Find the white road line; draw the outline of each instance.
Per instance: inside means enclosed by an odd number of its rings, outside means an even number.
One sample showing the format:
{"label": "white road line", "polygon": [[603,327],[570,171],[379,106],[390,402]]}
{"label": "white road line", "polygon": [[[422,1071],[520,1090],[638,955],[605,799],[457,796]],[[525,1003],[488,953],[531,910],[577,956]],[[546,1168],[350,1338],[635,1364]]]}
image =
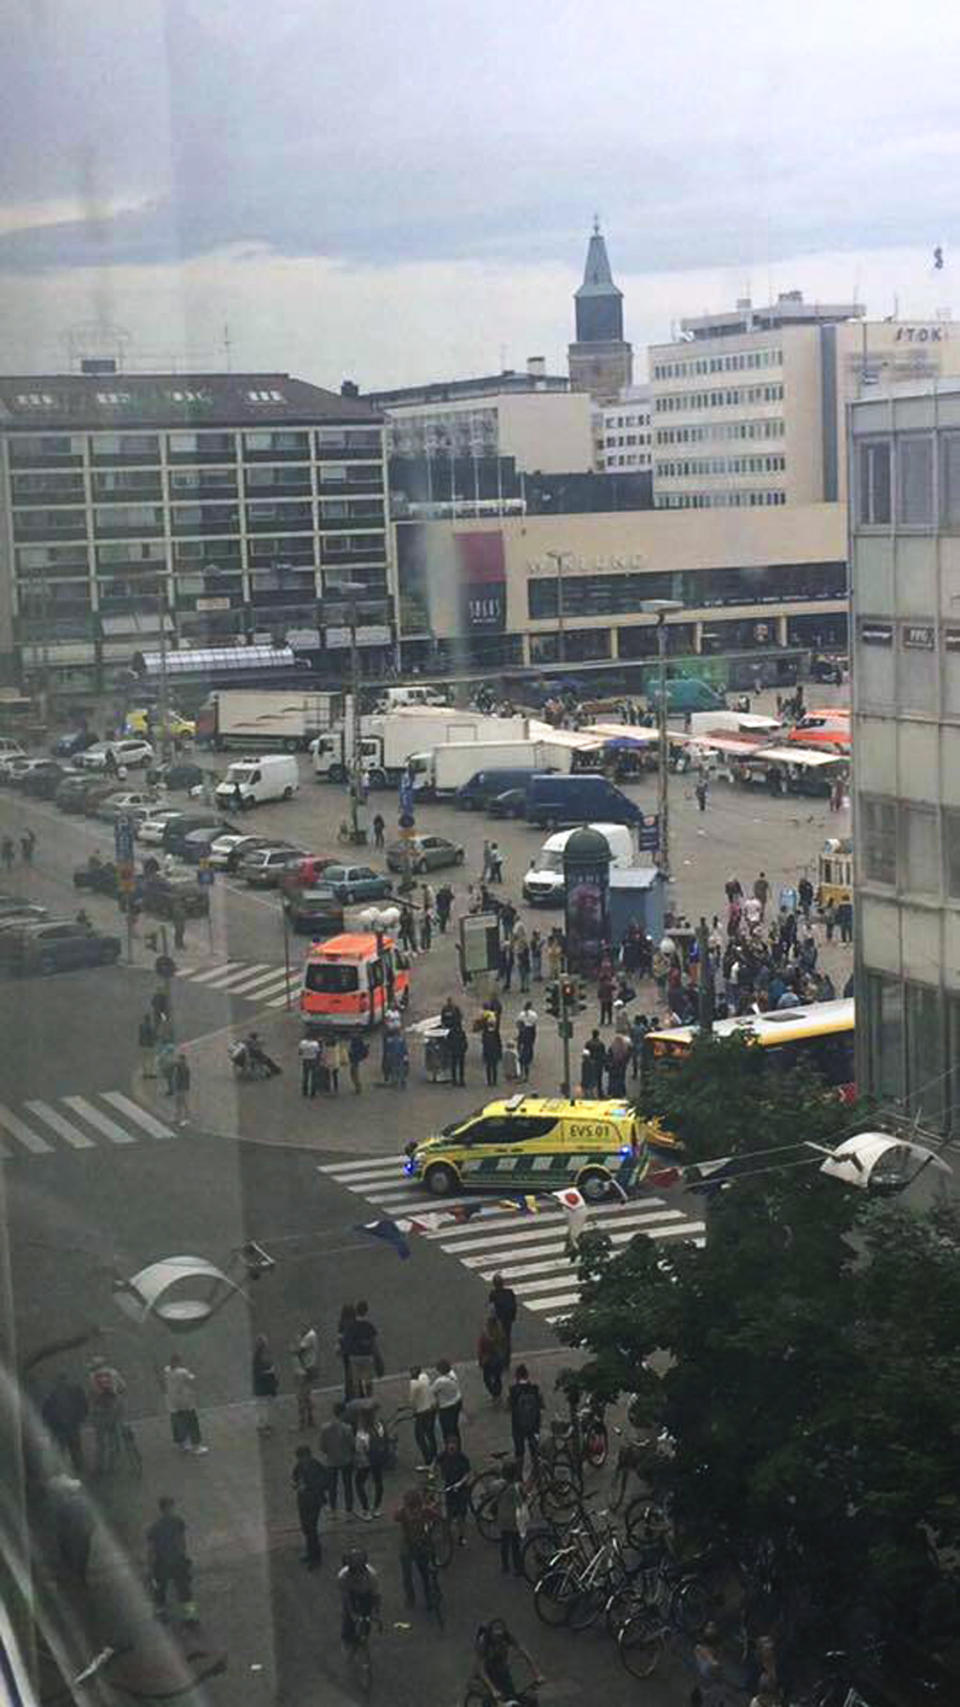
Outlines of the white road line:
{"label": "white road line", "polygon": [[378,1170],[387,1171],[396,1165],[398,1157],[386,1157],[381,1159],[374,1158],[329,1164],[317,1165],[317,1171],[325,1175],[349,1175],[358,1171],[373,1171]]}
{"label": "white road line", "polygon": [[[525,1307],[535,1311],[544,1311],[558,1307],[575,1306],[580,1302],[579,1293],[566,1293],[538,1299],[532,1299],[526,1303]],[[554,1318],[547,1318],[548,1321]]]}
{"label": "white road line", "polygon": [[258,981],[258,975],[267,972],[268,976],[272,975],[272,968],[268,968],[266,963],[254,963],[217,980],[211,980],[211,987],[224,990],[233,989],[247,982],[252,978],[254,983]]}
{"label": "white road line", "polygon": [[54,1148],[43,1137],[37,1134],[4,1105],[0,1103],[0,1125],[21,1143],[24,1148],[33,1153],[49,1152]]}
{"label": "white road line", "polygon": [[[453,1254],[469,1250],[509,1253],[511,1245],[530,1245],[543,1236],[538,1228],[527,1231],[516,1230],[513,1234],[498,1232],[486,1239],[477,1237],[451,1245],[444,1243],[447,1230],[435,1235],[443,1250]],[[703,1230],[703,1223],[687,1221],[679,1211],[680,1217],[669,1226],[656,1223],[656,1237],[674,1236],[689,1229]],[[628,1223],[637,1231],[641,1231],[651,1222],[631,1217]],[[619,1230],[623,1229],[624,1223],[620,1222]],[[524,1252],[517,1252],[518,1256],[523,1256]]]}
{"label": "white road line", "polygon": [[72,1147],[78,1149],[94,1147],[94,1141],[41,1100],[27,1101],[25,1106],[38,1116]]}
{"label": "white road line", "polygon": [[[655,1237],[664,1223],[683,1219],[681,1211],[668,1211],[631,1225],[621,1231],[608,1235],[613,1243],[627,1242],[638,1233],[648,1231]],[[484,1268],[491,1260],[488,1253],[463,1258],[463,1266],[480,1271],[482,1278],[491,1278],[494,1271],[516,1275],[535,1271],[537,1264],[530,1268],[513,1267],[508,1270],[501,1261],[489,1274],[484,1273]],[[565,1237],[538,1246],[532,1246],[517,1253],[525,1262],[530,1258],[552,1255],[563,1256],[566,1250]]]}
{"label": "white road line", "polygon": [[277,976],[277,969],[274,965],[247,976],[243,976],[232,988],[234,994],[251,995],[265,986],[273,986]]}
{"label": "white road line", "polygon": [[136,1142],[136,1136],[131,1133],[104,1114],[80,1095],[70,1095],[60,1099],[69,1107],[114,1144],[130,1144]]}
{"label": "white road line", "polygon": [[200,972],[196,972],[189,970],[183,971],[177,975],[182,978],[190,979],[196,984],[207,984],[234,970],[238,970],[244,963],[238,962],[227,962]]}
{"label": "white road line", "polygon": [[[273,973],[263,986],[252,994],[251,999],[259,1001],[267,999],[279,993],[285,992],[287,983],[286,974],[282,968]],[[298,993],[300,985],[299,973],[291,966],[289,982],[291,994]]]}
{"label": "white road line", "polygon": [[528,1294],[539,1294],[547,1292],[556,1292],[556,1288],[570,1282],[573,1278],[569,1270],[566,1275],[556,1274],[550,1279],[533,1280],[517,1285],[514,1289],[521,1301],[528,1302]]}
{"label": "white road line", "polygon": [[103,1093],[103,1098],[142,1127],[151,1137],[158,1139],[168,1139],[173,1137],[173,1131],[130,1098],[118,1091],[108,1091]]}
{"label": "white road line", "polygon": [[[483,1225],[499,1227],[503,1225],[518,1229],[526,1229],[524,1237],[548,1236],[557,1226],[566,1227],[566,1216],[563,1210],[547,1210],[533,1216],[505,1209],[492,1215],[444,1228],[438,1236],[459,1238],[476,1234]],[[591,1220],[596,1224],[615,1219],[620,1225],[625,1214],[645,1213],[665,1206],[662,1199],[653,1198],[646,1200],[638,1200],[634,1208],[628,1210],[623,1205],[597,1206],[591,1207]],[[477,1202],[475,1197],[467,1200],[472,1203]]]}
{"label": "white road line", "polygon": [[[278,1009],[287,1007],[287,996],[285,991],[280,997],[264,1002],[265,1006],[270,1009]],[[290,1011],[294,1011],[298,1008],[299,985],[291,980],[290,1001]]]}

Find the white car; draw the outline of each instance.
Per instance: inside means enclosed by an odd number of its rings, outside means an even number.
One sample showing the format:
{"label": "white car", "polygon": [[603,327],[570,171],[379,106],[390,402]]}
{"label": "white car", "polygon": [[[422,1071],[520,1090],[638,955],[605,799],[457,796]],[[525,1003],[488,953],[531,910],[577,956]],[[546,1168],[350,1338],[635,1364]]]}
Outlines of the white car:
{"label": "white car", "polygon": [[242,834],[228,833],[217,837],[211,844],[209,856],[210,864],[217,869],[227,869],[230,863],[230,857],[236,849],[246,843],[250,843],[251,849],[258,844],[257,838]]}
{"label": "white car", "polygon": [[150,743],[140,738],[131,738],[98,743],[77,756],[76,762],[84,769],[103,770],[107,768],[108,753],[112,753],[118,769],[141,768],[153,763],[154,750]]}
{"label": "white car", "polygon": [[122,816],[146,815],[155,805],[155,800],[145,792],[119,791],[108,796],[97,805],[94,816],[109,821]]}
{"label": "white car", "polygon": [[174,810],[167,810],[153,813],[138,824],[136,831],[136,839],[146,845],[158,846],[162,844],[164,831],[168,823],[182,816],[182,812]]}

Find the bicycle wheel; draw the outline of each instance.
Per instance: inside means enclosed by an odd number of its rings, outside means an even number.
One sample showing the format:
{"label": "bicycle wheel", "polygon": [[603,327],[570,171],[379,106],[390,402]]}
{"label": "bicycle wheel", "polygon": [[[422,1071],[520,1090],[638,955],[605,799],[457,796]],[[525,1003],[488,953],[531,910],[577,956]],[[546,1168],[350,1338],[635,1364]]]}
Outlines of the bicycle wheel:
{"label": "bicycle wheel", "polygon": [[698,1635],[710,1618],[710,1603],[707,1595],[698,1580],[690,1578],[677,1584],[672,1599],[672,1605],[675,1615],[675,1620],[686,1633]]}
{"label": "bicycle wheel", "polygon": [[430,1612],[442,1632],[445,1626],[445,1614],[444,1599],[435,1565],[430,1574]]}
{"label": "bicycle wheel", "polygon": [[557,1462],[548,1477],[544,1477],[539,1486],[539,1493],[541,1508],[545,1516],[554,1519],[561,1519],[569,1515],[578,1505],[580,1496],[576,1481],[571,1470],[561,1462]]}
{"label": "bicycle wheel", "polygon": [[558,1566],[556,1570],[549,1570],[537,1584],[534,1591],[534,1605],[537,1615],[547,1627],[558,1628],[567,1623],[572,1602],[579,1588],[579,1575]]}
{"label": "bicycle wheel", "polygon": [[638,1551],[642,1551],[652,1543],[661,1540],[667,1532],[669,1526],[660,1508],[652,1504],[646,1496],[641,1495],[633,1499],[627,1507],[624,1517],[625,1538],[629,1546]]}
{"label": "bicycle wheel", "polygon": [[480,1685],[473,1685],[468,1687],[467,1691],[463,1699],[463,1707],[491,1707],[491,1702],[488,1694]]}
{"label": "bicycle wheel", "polygon": [[450,1524],[446,1519],[441,1519],[432,1526],[431,1535],[437,1566],[441,1569],[447,1569],[453,1560],[454,1548],[452,1529]]}
{"label": "bicycle wheel", "polygon": [[646,1603],[640,1588],[632,1583],[626,1583],[614,1590],[608,1597],[604,1611],[605,1623],[609,1634],[616,1638],[626,1622],[642,1609]]}
{"label": "bicycle wheel", "polygon": [[581,1589],[574,1595],[567,1623],[572,1630],[581,1632],[591,1627],[603,1611],[609,1596],[609,1582],[605,1580]]}
{"label": "bicycle wheel", "polygon": [[137,1479],[142,1478],[143,1470],[143,1461],[133,1429],[127,1424],[123,1429],[122,1444],[126,1465],[132,1475]]}
{"label": "bicycle wheel", "polygon": [[489,1542],[496,1542],[499,1538],[500,1531],[497,1516],[497,1510],[498,1498],[496,1494],[489,1494],[485,1503],[476,1510],[475,1514],[478,1530],[482,1537]]}
{"label": "bicycle wheel", "polygon": [[627,1620],[619,1632],[618,1641],[618,1651],[622,1664],[631,1675],[642,1680],[651,1676],[659,1663],[665,1643],[665,1629],[656,1614],[651,1614],[650,1609],[643,1609]]}
{"label": "bicycle wheel", "polygon": [[352,1648],[352,1660],[358,1686],[364,1696],[368,1696],[372,1686],[372,1661],[369,1643],[369,1637],[357,1639]]}
{"label": "bicycle wheel", "polygon": [[584,1461],[596,1469],[602,1468],[606,1463],[609,1447],[608,1431],[605,1423],[599,1418],[589,1424],[584,1437],[583,1448]]}
{"label": "bicycle wheel", "polygon": [[522,1544],[521,1561],[524,1576],[531,1587],[535,1586],[547,1570],[561,1543],[556,1529],[551,1526],[531,1530]]}
{"label": "bicycle wheel", "polygon": [[498,1470],[480,1472],[475,1478],[469,1488],[469,1504],[473,1515],[477,1518],[480,1508],[486,1505],[491,1495],[499,1486],[503,1479]]}

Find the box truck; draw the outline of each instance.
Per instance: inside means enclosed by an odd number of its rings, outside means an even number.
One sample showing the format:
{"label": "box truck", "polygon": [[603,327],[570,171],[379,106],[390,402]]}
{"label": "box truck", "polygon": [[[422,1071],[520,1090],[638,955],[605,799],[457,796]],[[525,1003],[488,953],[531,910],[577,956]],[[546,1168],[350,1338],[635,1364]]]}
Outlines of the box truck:
{"label": "box truck", "polygon": [[320,692],[291,689],[262,690],[247,688],[212,692],[197,714],[196,740],[220,749],[236,745],[249,752],[262,748],[290,752],[305,749],[316,736],[341,720],[344,709],[344,695],[339,692]]}
{"label": "box truck", "polygon": [[[383,787],[399,778],[412,754],[420,753],[447,742],[472,743],[483,738],[509,739],[525,735],[527,724],[523,718],[500,719],[477,713],[421,708],[403,708],[397,712],[362,716],[360,720],[363,765],[371,788]],[[312,747],[317,780],[340,782],[346,778],[352,758],[352,724],[348,717],[344,723],[320,736]]]}
{"label": "box truck", "polygon": [[[440,798],[455,794],[479,771],[514,770],[520,767],[567,772],[571,769],[575,750],[565,743],[544,739],[510,739],[462,741],[442,743],[412,756],[410,763],[415,793],[424,798]],[[504,788],[511,786],[505,780]]]}

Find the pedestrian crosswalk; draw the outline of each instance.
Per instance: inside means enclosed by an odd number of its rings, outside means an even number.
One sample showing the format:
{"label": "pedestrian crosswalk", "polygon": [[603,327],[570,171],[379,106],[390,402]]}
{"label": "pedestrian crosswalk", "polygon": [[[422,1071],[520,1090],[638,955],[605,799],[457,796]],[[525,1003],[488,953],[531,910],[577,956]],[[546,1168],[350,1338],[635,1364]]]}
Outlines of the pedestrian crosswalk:
{"label": "pedestrian crosswalk", "polygon": [[212,966],[202,965],[195,968],[181,968],[176,977],[207,989],[222,991],[233,997],[241,997],[264,1007],[277,1009],[286,1006],[288,985],[291,1003],[294,1007],[298,1003],[301,969],[299,963],[292,961],[288,970],[284,965],[228,960]]}
{"label": "pedestrian crosswalk", "polygon": [[[486,1281],[499,1272],[524,1304],[551,1324],[559,1320],[579,1299],[576,1271],[566,1252],[567,1217],[563,1209],[546,1207],[531,1217],[485,1202],[487,1214],[420,1234]],[[404,1182],[401,1157],[393,1156],[320,1165],[318,1171],[368,1201],[383,1218],[405,1218],[432,1211],[456,1209],[486,1201],[476,1195],[438,1199]],[[642,1232],[661,1242],[686,1238],[702,1245],[705,1235],[704,1221],[690,1217],[687,1209],[660,1196],[648,1195],[629,1202],[591,1206],[589,1223],[609,1234],[615,1249]]]}
{"label": "pedestrian crosswalk", "polygon": [[120,1146],[172,1139],[175,1135],[173,1127],[142,1106],[126,1093],[116,1089],[97,1093],[67,1095],[47,1100],[34,1098],[13,1109],[0,1102],[0,1159],[7,1160],[26,1154],[37,1155],[89,1150],[98,1147]]}

